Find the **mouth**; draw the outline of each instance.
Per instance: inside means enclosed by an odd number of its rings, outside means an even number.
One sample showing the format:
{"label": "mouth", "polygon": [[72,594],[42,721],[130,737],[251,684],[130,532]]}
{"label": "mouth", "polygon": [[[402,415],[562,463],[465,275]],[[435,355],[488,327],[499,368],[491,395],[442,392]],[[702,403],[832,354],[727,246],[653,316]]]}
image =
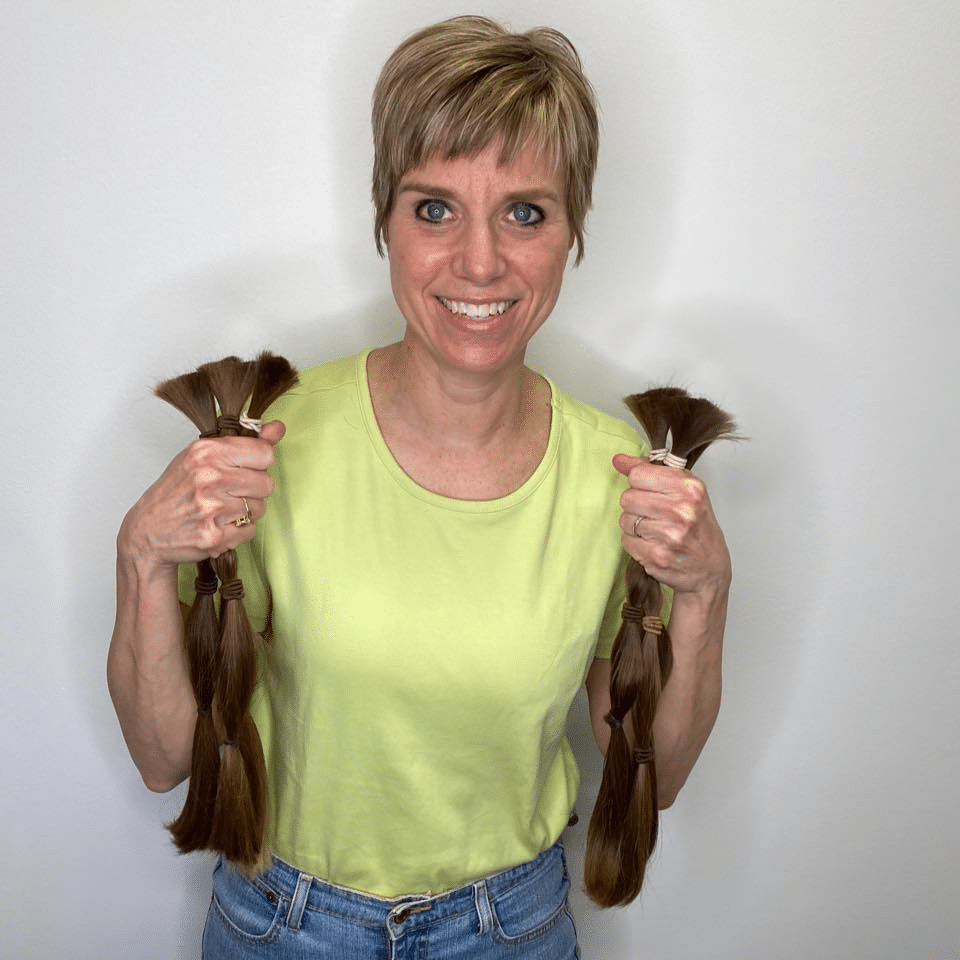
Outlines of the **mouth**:
{"label": "mouth", "polygon": [[516,300],[495,301],[479,304],[453,300],[439,296],[435,298],[449,311],[454,314],[464,316],[471,319],[484,319],[502,314],[516,303]]}

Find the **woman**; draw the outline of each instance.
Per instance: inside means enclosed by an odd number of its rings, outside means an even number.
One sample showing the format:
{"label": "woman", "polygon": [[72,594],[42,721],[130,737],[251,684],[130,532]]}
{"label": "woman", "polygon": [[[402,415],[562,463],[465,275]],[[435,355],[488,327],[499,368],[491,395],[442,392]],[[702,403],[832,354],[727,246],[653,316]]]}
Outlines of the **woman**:
{"label": "woman", "polygon": [[[672,591],[673,672],[660,700],[655,729],[660,804],[669,806],[700,753],[718,711],[729,558],[703,485],[692,476],[649,465],[631,428],[574,400],[524,364],[525,347],[554,307],[571,248],[580,257],[598,147],[593,96],[572,46],[552,30],[513,35],[483,18],[460,18],[425,29],[402,44],[385,65],[374,96],[376,238],[389,257],[392,287],[406,326],[400,342],[309,370],[275,408],[260,437],[197,441],[180,454],[126,516],[118,538],[118,614],[108,665],[111,692],[132,755],[150,789],[167,791],[187,776],[197,708],[184,664],[177,567],[240,545],[247,608],[256,631],[270,630],[254,712],[267,756],[273,865],[254,880],[221,863],[204,937],[204,956],[457,957],[576,957],[560,837],[576,798],[577,770],[563,728],[579,684],[586,683],[598,746],[606,748],[610,649],[620,620],[624,548]],[[248,509],[256,524],[236,524]]]}

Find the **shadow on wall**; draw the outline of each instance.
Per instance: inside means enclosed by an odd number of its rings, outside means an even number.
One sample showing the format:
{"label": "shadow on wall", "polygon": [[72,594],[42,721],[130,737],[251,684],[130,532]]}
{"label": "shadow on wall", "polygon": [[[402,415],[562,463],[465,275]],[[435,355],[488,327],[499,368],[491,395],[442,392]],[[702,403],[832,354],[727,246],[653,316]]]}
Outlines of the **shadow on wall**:
{"label": "shadow on wall", "polygon": [[730,885],[729,866],[739,862],[736,874],[755,875],[750,865],[762,859],[767,760],[776,761],[779,732],[793,711],[810,631],[810,599],[821,595],[837,546],[826,523],[825,464],[818,456],[825,415],[809,399],[816,386],[828,412],[838,403],[839,365],[826,344],[816,342],[802,324],[749,307],[725,303],[697,302],[624,320],[619,329],[635,331],[610,354],[549,325],[538,336],[534,360],[567,390],[627,421],[632,420],[618,398],[659,383],[675,383],[714,400],[734,413],[746,442],[715,444],[695,469],[705,481],[733,557],[734,577],[726,641],[724,703],[717,727],[679,801],[662,818],[661,846],[655,854],[641,902],[644,920],[638,926],[628,912],[598,912],[582,893],[582,866],[587,824],[602,772],[584,702],[571,715],[570,738],[581,764],[580,824],[569,835],[575,906],[585,958],[605,956],[599,946],[630,942],[635,950],[666,935],[668,924],[684,922],[677,910],[702,885],[706,904],[723,888],[730,916],[747,915],[752,889]]}

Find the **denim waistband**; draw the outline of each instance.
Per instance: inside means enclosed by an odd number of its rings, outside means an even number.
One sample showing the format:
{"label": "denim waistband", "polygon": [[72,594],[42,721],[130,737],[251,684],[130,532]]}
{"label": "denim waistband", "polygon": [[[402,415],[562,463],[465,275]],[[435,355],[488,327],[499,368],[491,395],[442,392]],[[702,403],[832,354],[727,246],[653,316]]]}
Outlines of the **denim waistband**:
{"label": "denim waistband", "polygon": [[383,898],[328,882],[304,872],[274,855],[271,867],[251,880],[269,898],[280,898],[290,903],[286,926],[297,929],[305,910],[315,910],[338,915],[358,924],[381,927],[386,923],[391,927],[400,924],[415,928],[420,922],[431,923],[472,911],[486,912],[485,904],[512,888],[562,864],[564,857],[562,843],[558,842],[530,861],[478,879],[460,887],[440,894],[420,893],[391,898]]}

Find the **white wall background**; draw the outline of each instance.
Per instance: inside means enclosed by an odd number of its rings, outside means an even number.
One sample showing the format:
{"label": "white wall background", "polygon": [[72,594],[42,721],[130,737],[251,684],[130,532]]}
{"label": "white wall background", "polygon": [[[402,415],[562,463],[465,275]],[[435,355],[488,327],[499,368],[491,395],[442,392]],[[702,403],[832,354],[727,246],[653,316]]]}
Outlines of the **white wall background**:
{"label": "white wall background", "polygon": [[[560,0],[539,6],[502,0],[479,7],[523,29],[545,21],[566,30],[579,46],[604,108],[604,142],[587,250],[532,358],[585,400],[618,411],[620,395],[665,379],[688,384],[734,410],[751,442],[712,450],[702,464],[735,558],[724,708],[709,747],[676,806],[663,817],[663,840],[640,902],[606,915],[576,898],[584,958],[873,958],[939,960],[960,956],[960,681],[954,376],[960,314],[960,9],[953,0]],[[3,759],[0,924],[5,957],[196,958],[209,889],[209,860],[176,856],[160,823],[177,813],[182,794],[150,795],[129,761],[105,690],[104,661],[113,615],[113,539],[123,513],[190,434],[186,421],[150,396],[151,383],[219,355],[271,346],[303,365],[397,337],[400,327],[370,235],[368,102],[379,64],[409,30],[464,9],[459,2],[366,0],[38,1],[5,5],[0,32],[2,387],[4,648],[0,700]],[[572,731],[584,759],[583,807],[589,809],[600,773],[580,714]],[[571,860],[582,862],[583,827],[570,837]]]}

